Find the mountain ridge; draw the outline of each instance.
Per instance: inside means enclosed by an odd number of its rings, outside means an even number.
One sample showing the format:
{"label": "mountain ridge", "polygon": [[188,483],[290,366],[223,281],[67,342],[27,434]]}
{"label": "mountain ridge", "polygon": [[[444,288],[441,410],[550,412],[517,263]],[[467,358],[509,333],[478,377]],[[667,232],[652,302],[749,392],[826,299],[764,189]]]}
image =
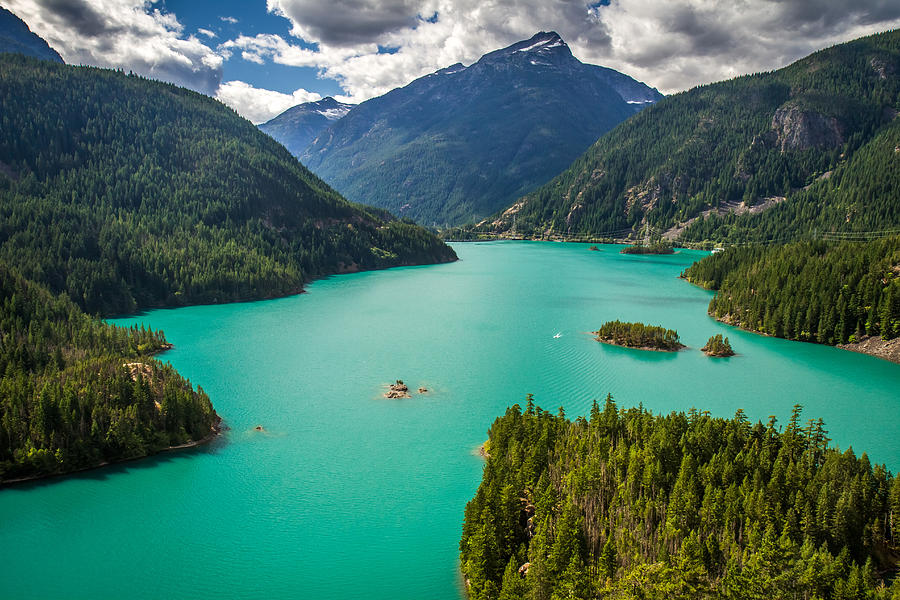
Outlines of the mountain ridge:
{"label": "mountain ridge", "polygon": [[357,106],[346,116],[330,126],[298,157],[304,164],[352,200],[379,206],[427,224],[461,222],[474,216],[487,214],[559,172],[609,128],[661,97],[659,92],[610,69],[580,63],[557,33],[543,31],[529,39],[487,54],[468,67],[456,63]]}
{"label": "mountain ridge", "polygon": [[[900,31],[894,30],[823,49],[782,69],[696,87],[667,98],[611,130],[553,180],[460,234],[466,237],[487,234],[541,236],[637,236],[664,232],[687,241],[750,241],[811,234],[825,230],[873,230],[900,224],[900,210],[885,192],[898,177],[897,165],[879,149],[900,142],[897,116],[900,108]],[[839,185],[846,176],[854,180],[854,188]]]}
{"label": "mountain ridge", "polygon": [[0,6],[0,53],[16,53],[61,63],[65,62],[57,51],[50,46],[44,39],[32,32],[26,23],[12,12]]}
{"label": "mountain ridge", "polygon": [[280,142],[295,156],[301,153],[320,133],[332,123],[346,115],[355,105],[340,102],[330,96],[318,101],[300,104],[290,108],[266,122],[257,126],[263,131]]}

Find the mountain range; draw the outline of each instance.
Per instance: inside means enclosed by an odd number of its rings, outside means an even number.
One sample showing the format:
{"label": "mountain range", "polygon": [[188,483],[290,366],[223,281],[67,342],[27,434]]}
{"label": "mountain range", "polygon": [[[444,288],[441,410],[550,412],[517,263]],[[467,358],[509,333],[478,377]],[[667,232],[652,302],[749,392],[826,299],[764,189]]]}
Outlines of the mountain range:
{"label": "mountain range", "polygon": [[299,106],[265,124],[262,128],[287,145],[310,169],[351,200],[377,206],[428,225],[459,224],[491,213],[558,174],[611,127],[663,97],[659,92],[616,71],[580,62],[557,34],[542,32],[527,40],[490,53],[468,67],[458,63],[418,79],[408,85],[362,103],[323,130],[302,153],[295,150],[310,131],[305,116],[294,129],[283,125],[318,108]]}
{"label": "mountain range", "polygon": [[510,235],[624,237],[650,232],[688,241],[765,241],[791,239],[799,236],[875,232],[900,225],[900,163],[897,158],[900,145],[900,31],[890,31],[821,50],[784,68],[699,87],[666,98],[607,133],[567,169],[545,185],[459,235],[476,237],[483,233]]}

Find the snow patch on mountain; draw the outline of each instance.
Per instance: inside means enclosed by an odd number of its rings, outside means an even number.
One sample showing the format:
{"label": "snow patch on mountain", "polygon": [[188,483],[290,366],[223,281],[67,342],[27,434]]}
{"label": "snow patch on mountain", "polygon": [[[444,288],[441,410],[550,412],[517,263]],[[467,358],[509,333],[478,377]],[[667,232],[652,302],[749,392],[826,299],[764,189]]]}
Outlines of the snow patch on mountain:
{"label": "snow patch on mountain", "polygon": [[541,40],[527,47],[516,50],[516,52],[528,52],[537,49],[537,51],[542,51],[548,49],[565,45],[561,38],[555,36],[550,38]]}
{"label": "snow patch on mountain", "polygon": [[352,107],[351,105],[340,105],[339,107],[316,111],[327,119],[332,121],[340,119],[348,113]]}

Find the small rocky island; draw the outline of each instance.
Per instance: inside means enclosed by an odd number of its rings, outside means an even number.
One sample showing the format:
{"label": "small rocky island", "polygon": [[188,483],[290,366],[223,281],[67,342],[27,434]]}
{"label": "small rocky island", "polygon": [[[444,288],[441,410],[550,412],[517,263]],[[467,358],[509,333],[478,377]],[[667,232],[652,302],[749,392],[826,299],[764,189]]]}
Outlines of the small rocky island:
{"label": "small rocky island", "polygon": [[732,356],[735,354],[727,337],[723,338],[722,334],[717,334],[710,337],[706,345],[701,349],[707,356],[714,357],[727,357]]}
{"label": "small rocky island", "polygon": [[[390,399],[412,398],[410,391],[409,386],[399,379],[396,382],[388,386],[388,391],[384,393],[384,397]],[[430,391],[425,387],[418,387],[418,394],[425,394]]]}
{"label": "small rocky island", "polygon": [[661,241],[645,245],[639,240],[635,245],[624,248],[619,252],[622,254],[674,254],[674,249],[671,243]]}
{"label": "small rocky island", "polygon": [[614,345],[647,350],[674,352],[686,347],[680,341],[676,331],[658,326],[651,326],[640,323],[622,322],[617,320],[604,323],[599,330],[592,333],[597,341]]}
{"label": "small rocky island", "polygon": [[390,399],[411,398],[408,386],[403,381],[398,379],[394,384],[390,384],[388,390],[384,395],[385,397]]}

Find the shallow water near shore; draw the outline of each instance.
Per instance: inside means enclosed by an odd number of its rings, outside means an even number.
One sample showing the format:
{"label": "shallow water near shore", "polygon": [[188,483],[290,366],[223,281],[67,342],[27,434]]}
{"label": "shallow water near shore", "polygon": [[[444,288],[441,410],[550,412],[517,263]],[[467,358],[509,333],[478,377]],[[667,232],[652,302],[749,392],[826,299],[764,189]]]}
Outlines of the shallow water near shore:
{"label": "shallow water near shore", "polygon": [[[231,430],[210,445],[79,474],[0,490],[0,598],[334,598],[459,600],[463,595],[456,561],[463,508],[478,486],[483,462],[475,453],[493,419],[530,392],[541,406],[576,417],[610,392],[621,407],[642,404],[657,413],[696,408],[728,418],[740,407],[753,419],[786,421],[794,404],[804,404],[804,419],[823,417],[833,444],[863,452],[897,472],[900,460],[900,365],[842,350],[763,337],[719,324],[705,314],[711,294],[676,278],[702,252],[684,251],[668,256],[624,256],[612,245],[590,253],[587,245],[527,242],[455,244],[461,262],[339,276],[310,284],[307,294],[272,301],[160,310],[114,322],[162,328],[176,348],[160,356],[206,391]],[[675,328],[688,348],[676,353],[649,352],[599,344],[586,333],[615,318]],[[698,350],[716,332],[728,336],[738,356],[711,360]],[[389,400],[381,396],[396,378],[406,381],[413,398]]]}

